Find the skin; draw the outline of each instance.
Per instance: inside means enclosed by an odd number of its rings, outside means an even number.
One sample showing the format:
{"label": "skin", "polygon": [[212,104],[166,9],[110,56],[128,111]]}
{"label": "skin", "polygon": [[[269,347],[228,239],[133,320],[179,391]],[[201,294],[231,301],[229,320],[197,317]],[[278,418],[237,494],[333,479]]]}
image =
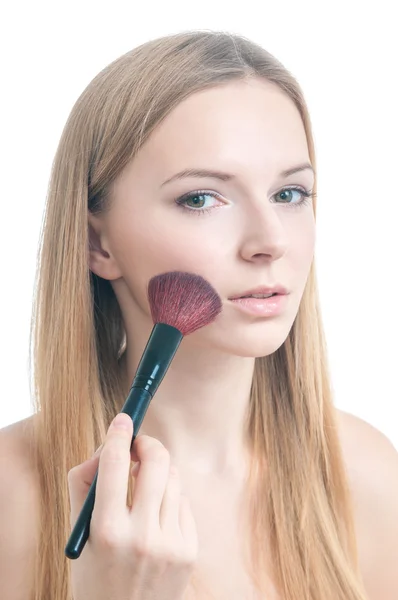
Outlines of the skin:
{"label": "skin", "polygon": [[[152,275],[171,270],[190,271],[203,276],[215,287],[223,302],[223,314],[212,324],[185,338],[165,379],[151,403],[140,432],[157,438],[168,448],[175,463],[182,469],[186,466],[200,474],[222,477],[239,476],[247,457],[243,437],[243,422],[248,403],[255,358],[273,353],[283,344],[295,319],[313,258],[315,239],[315,225],[311,197],[306,204],[298,205],[304,198],[300,190],[282,194],[285,186],[297,186],[311,192],[315,176],[310,168],[284,178],[281,171],[310,162],[304,128],[299,113],[292,101],[274,85],[260,80],[253,80],[236,82],[192,95],[177,107],[154,132],[114,184],[110,209],[100,216],[90,216],[92,252],[89,260],[92,271],[111,281],[120,304],[127,332],[127,351],[125,365],[126,386],[131,381],[153,325],[146,296],[146,286]],[[260,318],[244,314],[228,301],[230,297],[261,285],[276,284],[283,284],[289,291],[285,312],[275,318]],[[189,177],[163,184],[177,173],[190,168],[223,171],[233,176],[228,182],[212,177]],[[205,195],[204,207],[212,209],[201,215],[192,200],[181,207],[174,201],[187,193],[208,190],[217,197]],[[195,199],[201,207],[204,200]]]}

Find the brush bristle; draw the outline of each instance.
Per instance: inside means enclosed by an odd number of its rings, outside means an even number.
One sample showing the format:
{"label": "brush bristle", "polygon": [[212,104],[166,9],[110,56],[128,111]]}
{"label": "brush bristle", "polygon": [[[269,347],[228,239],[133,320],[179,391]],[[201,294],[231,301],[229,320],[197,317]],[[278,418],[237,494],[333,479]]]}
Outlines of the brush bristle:
{"label": "brush bristle", "polygon": [[202,277],[196,274],[174,271],[158,275],[151,279],[148,286],[148,295],[152,317],[155,324],[162,323],[170,325],[178,329],[185,336],[211,323],[222,310],[222,303],[220,297],[210,284]]}

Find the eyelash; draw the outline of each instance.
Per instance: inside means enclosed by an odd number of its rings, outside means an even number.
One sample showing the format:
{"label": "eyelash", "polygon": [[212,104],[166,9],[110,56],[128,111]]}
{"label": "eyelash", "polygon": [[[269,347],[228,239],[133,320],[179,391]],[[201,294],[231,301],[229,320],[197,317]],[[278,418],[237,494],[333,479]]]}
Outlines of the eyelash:
{"label": "eyelash", "polygon": [[[220,194],[206,190],[198,190],[196,191],[187,193],[175,200],[176,204],[182,208],[182,210],[188,211],[193,213],[197,213],[198,216],[203,216],[218,207],[202,208],[197,209],[189,207],[190,208],[185,207],[184,203],[188,200],[197,196],[209,196],[218,199]],[[290,208],[300,208],[308,204],[310,198],[314,198],[316,194],[310,192],[304,188],[292,186],[293,187],[286,187],[276,193],[279,194],[287,190],[297,191],[303,195],[303,199],[295,203],[276,203],[279,204],[286,204]]]}

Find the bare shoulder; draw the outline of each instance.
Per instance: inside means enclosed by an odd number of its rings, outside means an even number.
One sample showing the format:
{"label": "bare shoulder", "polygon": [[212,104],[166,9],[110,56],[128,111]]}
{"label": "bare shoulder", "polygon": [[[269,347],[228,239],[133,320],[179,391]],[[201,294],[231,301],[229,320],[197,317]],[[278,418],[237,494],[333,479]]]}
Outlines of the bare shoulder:
{"label": "bare shoulder", "polygon": [[360,418],[345,412],[337,411],[337,419],[340,439],[352,494],[357,531],[358,547],[361,569],[370,600],[396,600],[398,596],[398,453],[391,441],[379,430]]}
{"label": "bare shoulder", "polygon": [[388,490],[393,494],[395,490],[393,485],[398,473],[398,452],[385,434],[369,423],[357,416],[338,410],[337,415],[338,430],[344,458],[349,476],[360,487],[364,486],[371,491],[378,486],[388,484],[384,492],[388,495]]}
{"label": "bare shoulder", "polygon": [[32,559],[36,553],[39,506],[39,488],[32,457],[34,440],[33,431],[33,416],[6,427],[0,430],[0,593],[0,597],[5,600],[29,600],[33,586],[33,566]]}

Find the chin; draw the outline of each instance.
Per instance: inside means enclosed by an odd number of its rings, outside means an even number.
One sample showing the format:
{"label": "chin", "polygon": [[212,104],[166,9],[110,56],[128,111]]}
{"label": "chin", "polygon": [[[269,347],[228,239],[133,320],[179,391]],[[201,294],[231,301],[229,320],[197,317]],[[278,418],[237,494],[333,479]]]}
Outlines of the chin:
{"label": "chin", "polygon": [[274,340],[271,339],[266,342],[262,341],[262,342],[242,344],[242,342],[231,347],[227,350],[229,354],[232,354],[238,356],[250,358],[258,358],[268,356],[272,354],[278,350],[283,344],[286,338],[282,339]]}

